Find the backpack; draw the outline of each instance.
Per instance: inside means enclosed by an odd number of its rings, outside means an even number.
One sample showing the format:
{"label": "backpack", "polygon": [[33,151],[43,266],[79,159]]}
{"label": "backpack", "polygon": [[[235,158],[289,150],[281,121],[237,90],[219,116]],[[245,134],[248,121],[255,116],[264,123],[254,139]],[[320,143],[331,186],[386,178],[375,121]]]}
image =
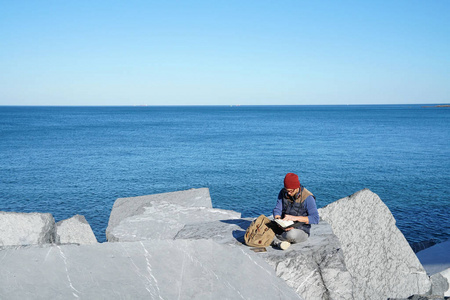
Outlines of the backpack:
{"label": "backpack", "polygon": [[261,215],[253,221],[247,229],[244,238],[246,245],[253,247],[266,247],[270,245],[275,237],[275,233],[271,227],[271,220],[264,215]]}

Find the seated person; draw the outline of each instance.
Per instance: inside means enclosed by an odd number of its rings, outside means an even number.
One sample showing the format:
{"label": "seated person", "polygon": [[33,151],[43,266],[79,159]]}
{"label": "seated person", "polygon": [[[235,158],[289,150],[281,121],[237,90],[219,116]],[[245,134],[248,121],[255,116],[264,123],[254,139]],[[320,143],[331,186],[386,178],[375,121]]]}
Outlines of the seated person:
{"label": "seated person", "polygon": [[296,223],[291,227],[279,230],[276,234],[272,244],[273,245],[283,250],[287,249],[292,243],[300,243],[306,241],[310,234],[310,224],[318,224],[319,220],[319,214],[316,206],[315,197],[305,188],[301,185],[298,176],[293,173],[289,173],[285,176],[284,183],[284,187],[279,193],[276,205],[273,211],[273,215],[275,219],[291,220]]}

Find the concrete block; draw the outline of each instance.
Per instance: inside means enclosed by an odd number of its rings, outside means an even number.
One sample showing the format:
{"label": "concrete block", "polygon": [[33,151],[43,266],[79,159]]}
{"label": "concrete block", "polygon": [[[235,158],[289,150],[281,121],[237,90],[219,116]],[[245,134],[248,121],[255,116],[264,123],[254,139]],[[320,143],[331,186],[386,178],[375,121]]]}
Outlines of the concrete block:
{"label": "concrete block", "polygon": [[281,299],[302,299],[282,280],[276,276],[274,271],[259,257],[250,255],[241,247],[218,244],[212,241],[202,240],[193,241],[183,240],[155,240],[151,241],[122,243],[106,243],[79,246],[75,245],[58,245],[41,248],[15,249],[7,249],[0,252],[1,265],[0,276],[0,298],[12,300],[19,299]]}
{"label": "concrete block", "polygon": [[339,239],[345,259],[345,264],[353,279],[355,286],[355,299],[386,299],[390,297],[408,297],[414,294],[426,294],[431,289],[431,283],[424,269],[403,235],[395,224],[395,220],[388,208],[375,193],[365,189],[345,198],[338,200],[318,210],[322,219],[330,223],[334,233]]}
{"label": "concrete block", "polygon": [[55,236],[56,232],[54,219],[52,215],[48,213],[27,213],[5,212],[0,212],[0,247],[9,246],[40,245],[55,242]]}
{"label": "concrete block", "polygon": [[106,233],[107,240],[111,242],[138,241],[152,239],[173,239],[182,228],[187,224],[202,222],[240,218],[241,214],[237,212],[211,208],[211,200],[209,194],[209,190],[203,188],[169,193],[129,198],[119,198],[114,204]]}
{"label": "concrete block", "polygon": [[57,233],[56,242],[59,244],[68,244],[72,243],[79,244],[94,244],[98,242],[94,234],[90,225],[86,220],[84,216],[80,215],[76,215],[71,218],[65,220],[59,221],[56,225],[57,229]]}

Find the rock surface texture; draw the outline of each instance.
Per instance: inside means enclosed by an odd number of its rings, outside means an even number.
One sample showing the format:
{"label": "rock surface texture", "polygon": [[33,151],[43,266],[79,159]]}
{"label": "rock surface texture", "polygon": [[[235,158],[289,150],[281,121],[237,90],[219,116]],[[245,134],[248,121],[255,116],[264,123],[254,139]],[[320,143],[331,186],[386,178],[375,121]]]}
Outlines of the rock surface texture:
{"label": "rock surface texture", "polygon": [[275,269],[277,276],[285,280],[289,286],[305,299],[325,299],[354,299],[354,285],[353,280],[345,265],[344,257],[340,245],[339,241],[332,231],[330,225],[323,221],[316,225],[311,227],[311,237],[304,243],[291,245],[287,250],[283,251],[276,249],[270,249],[267,253],[263,253],[262,257]]}
{"label": "rock surface texture", "polygon": [[[0,299],[222,299],[306,299],[310,300],[347,299],[370,299],[407,298],[415,294],[443,293],[448,283],[444,275],[449,268],[442,264],[430,280],[419,260],[395,224],[393,216],[377,195],[368,190],[363,190],[320,209],[321,221],[311,227],[311,236],[306,242],[292,245],[285,252],[268,246],[265,252],[255,252],[243,244],[245,231],[254,218],[240,218],[240,213],[213,208],[208,188],[161,194],[117,199],[112,210],[107,230],[107,243],[97,243],[88,237],[92,232],[81,215],[58,223],[57,235],[53,218],[50,214],[32,214],[0,213],[0,245],[13,245],[17,247],[0,247]],[[62,245],[53,243],[55,237]],[[435,265],[429,260],[430,269]],[[423,251],[433,251],[433,247]]]}
{"label": "rock surface texture", "polygon": [[320,217],[330,223],[335,235],[339,238],[345,258],[346,266],[352,277],[355,289],[354,291],[355,299],[370,299],[405,298],[415,294],[426,294],[431,289],[431,283],[424,269],[401,232],[395,225],[395,220],[388,208],[377,195],[366,189],[345,198],[338,200],[319,210]]}
{"label": "rock surface texture", "polygon": [[129,198],[118,198],[113,206],[106,233],[107,241],[113,242],[138,241],[152,239],[173,239],[182,228],[187,224],[219,220],[234,219],[240,218],[241,214],[237,212],[212,208],[212,204],[208,188],[197,189]]}
{"label": "rock surface texture", "polygon": [[222,244],[239,245],[250,256],[258,256],[265,260],[275,271],[278,276],[286,281],[286,283],[305,299],[317,300],[328,299],[353,299],[353,283],[350,275],[346,268],[339,241],[332,231],[330,225],[323,221],[311,228],[311,236],[306,242],[299,244],[293,244],[288,250],[283,251],[270,247],[266,248],[267,252],[255,253],[247,246],[243,246],[245,230],[250,224],[253,218],[230,220],[191,224],[187,225],[177,234],[176,239],[185,239],[194,240],[209,239]]}
{"label": "rock surface texture", "polygon": [[90,225],[86,220],[84,216],[78,215],[72,216],[72,218],[60,221],[61,222],[56,223],[57,230],[56,239],[57,244],[67,244],[71,243],[80,244],[94,244],[98,242],[94,234]]}
{"label": "rock surface texture", "polygon": [[249,256],[242,247],[220,245],[211,241],[163,240],[119,243],[106,243],[80,246],[74,245],[49,246],[23,249],[5,249],[0,252],[1,265],[0,274],[0,299],[14,300],[19,299],[281,299],[302,299],[281,279],[276,276],[274,271],[258,256]]}
{"label": "rock surface texture", "polygon": [[[108,240],[116,242],[169,239],[184,240],[211,240],[219,244],[236,246],[241,248],[250,257],[258,256],[265,260],[286,283],[305,299],[353,299],[353,285],[351,276],[346,269],[344,259],[338,239],[333,233],[330,225],[325,222],[313,227],[311,238],[306,242],[298,245],[294,245],[287,251],[282,251],[268,247],[266,253],[255,253],[242,243],[245,230],[254,218],[240,219],[239,213],[211,208],[211,201],[208,190],[200,189],[181,192],[118,199],[113,207],[108,228]],[[196,199],[201,201],[195,201],[190,199]],[[198,207],[192,205],[203,205]]]}
{"label": "rock surface texture", "polygon": [[48,213],[27,213],[5,212],[0,212],[0,247],[5,246],[36,245],[40,245],[54,242],[56,237],[55,221],[52,215]]}

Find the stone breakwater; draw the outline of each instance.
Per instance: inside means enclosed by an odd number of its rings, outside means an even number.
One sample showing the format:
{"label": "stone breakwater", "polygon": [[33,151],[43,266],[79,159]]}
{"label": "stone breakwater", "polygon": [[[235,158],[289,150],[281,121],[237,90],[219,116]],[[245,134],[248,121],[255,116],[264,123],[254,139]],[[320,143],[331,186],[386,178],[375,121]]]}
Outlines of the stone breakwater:
{"label": "stone breakwater", "polygon": [[390,211],[377,195],[366,189],[332,203],[318,210],[322,220],[311,228],[311,236],[306,242],[292,245],[286,252],[268,246],[266,252],[255,253],[243,244],[243,235],[253,218],[242,218],[238,212],[213,208],[208,189],[203,188],[162,194],[117,199],[112,209],[106,233],[108,243],[98,243],[84,217],[78,216],[56,223],[50,214],[0,212],[0,299],[263,299],[405,299],[409,297],[443,299],[449,288],[450,263],[449,242],[436,245],[415,254],[398,228]]}

